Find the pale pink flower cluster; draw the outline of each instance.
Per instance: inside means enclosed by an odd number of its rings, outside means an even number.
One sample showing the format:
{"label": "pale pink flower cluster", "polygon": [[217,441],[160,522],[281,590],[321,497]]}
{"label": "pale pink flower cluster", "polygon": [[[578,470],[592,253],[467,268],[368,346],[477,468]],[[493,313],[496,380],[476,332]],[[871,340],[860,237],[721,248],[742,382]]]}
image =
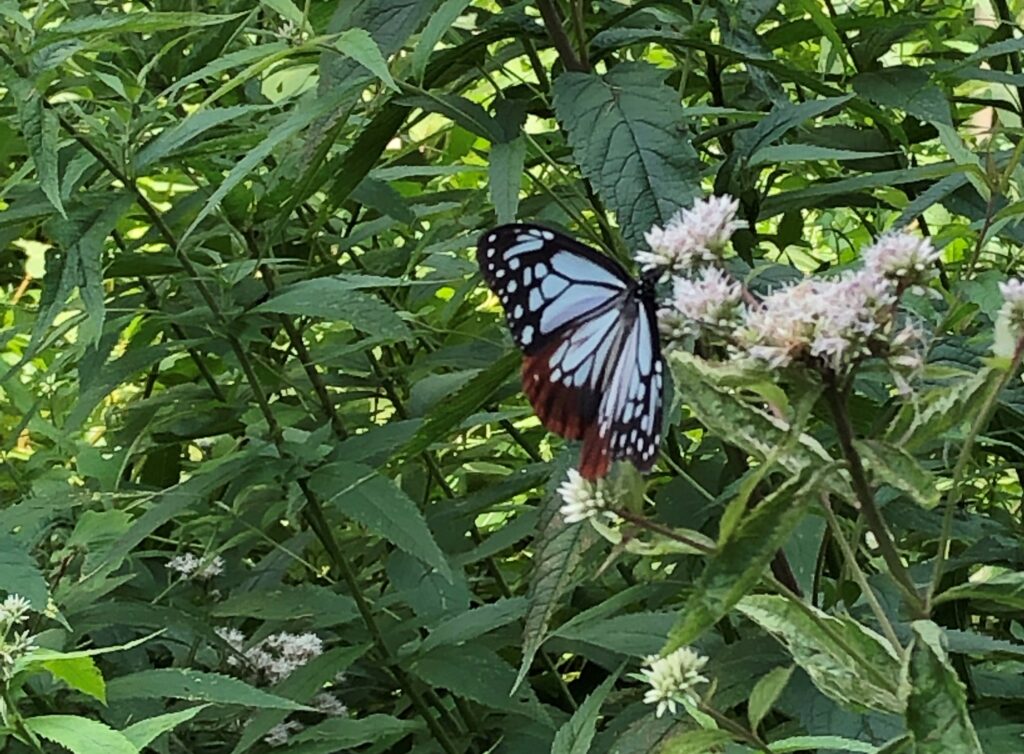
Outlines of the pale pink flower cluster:
{"label": "pale pink flower cluster", "polygon": [[[904,232],[888,233],[863,251],[863,268],[832,278],[810,278],[779,288],[760,301],[745,293],[740,283],[729,276],[718,263],[706,264],[683,274],[676,273],[671,304],[659,311],[659,328],[667,346],[687,335],[702,337],[725,346],[739,359],[749,359],[778,369],[797,362],[810,362],[840,373],[873,353],[886,356],[903,376],[920,367],[920,359],[911,346],[921,340],[907,332],[897,338],[892,324],[898,298],[906,288],[928,281],[939,254],[928,240]],[[716,225],[720,241],[733,231],[735,221],[721,215]],[[722,197],[708,205],[723,211],[735,209],[735,201]],[[687,223],[699,214],[688,209]],[[687,234],[676,228],[680,239]],[[1024,303],[1021,321],[1024,326]]]}
{"label": "pale pink flower cluster", "polygon": [[692,206],[678,211],[664,227],[654,226],[645,233],[645,239],[651,251],[637,251],[636,260],[643,270],[660,269],[673,272],[685,271],[720,257],[724,248],[735,231],[741,228],[747,227],[747,223],[736,218],[739,207],[738,201],[731,196],[712,196],[705,199],[696,199]]}
{"label": "pale pink flower cluster", "polygon": [[896,281],[903,285],[911,285],[924,282],[936,273],[935,264],[939,257],[939,252],[934,247],[929,239],[903,231],[885,233],[877,241],[861,251],[865,269],[886,279]]}
{"label": "pale pink flower cluster", "polygon": [[295,720],[287,720],[274,726],[264,735],[263,740],[270,746],[275,748],[287,745],[291,736],[304,730],[305,726],[301,723]]}
{"label": "pale pink flower cluster", "polygon": [[223,573],[225,562],[219,555],[208,559],[201,559],[191,553],[184,553],[171,558],[167,563],[167,569],[180,573],[183,578],[206,581]]}
{"label": "pale pink flower cluster", "polygon": [[895,293],[883,278],[866,270],[834,279],[807,279],[766,296],[759,306],[749,308],[743,323],[736,331],[736,345],[745,355],[774,367],[782,367],[808,356],[816,358],[836,372],[842,367],[870,354],[869,345],[890,319],[892,305],[896,302]]}

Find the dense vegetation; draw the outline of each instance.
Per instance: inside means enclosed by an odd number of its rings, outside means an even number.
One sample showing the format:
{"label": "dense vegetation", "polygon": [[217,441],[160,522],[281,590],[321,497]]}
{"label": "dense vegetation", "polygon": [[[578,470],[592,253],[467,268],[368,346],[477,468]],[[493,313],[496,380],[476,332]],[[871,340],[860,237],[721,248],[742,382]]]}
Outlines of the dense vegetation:
{"label": "dense vegetation", "polygon": [[[1024,238],[1021,6],[956,2],[460,0],[38,2],[0,0],[0,344],[0,749],[12,752],[429,752],[682,753],[729,752],[1018,753],[1024,749],[1024,389],[1018,372],[1024,335],[1024,289],[1011,282]],[[622,464],[598,488],[566,480],[579,450],[540,427],[518,385],[519,359],[494,296],[482,285],[472,250],[481,231],[520,218],[563,229],[629,265],[676,213],[713,194],[736,196],[741,226],[704,272],[679,271],[663,323],[670,375],[661,458],[646,478]],[[693,297],[715,282],[733,298],[713,329],[680,321]],[[850,305],[851,286],[875,268],[884,290]],[[814,330],[781,334],[764,323],[772,310]],[[908,268],[885,267],[886,242],[911,255]]]}

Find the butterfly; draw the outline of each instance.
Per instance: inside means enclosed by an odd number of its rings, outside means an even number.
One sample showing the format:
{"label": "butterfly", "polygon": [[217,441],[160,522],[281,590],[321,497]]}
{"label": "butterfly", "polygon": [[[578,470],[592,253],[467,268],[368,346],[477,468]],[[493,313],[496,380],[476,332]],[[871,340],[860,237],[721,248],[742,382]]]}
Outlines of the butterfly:
{"label": "butterfly", "polygon": [[510,331],[524,355],[522,384],[534,410],[546,428],[568,439],[583,440],[579,469],[582,477],[592,480],[605,476],[614,460],[630,460],[640,471],[650,471],[661,443],[663,364],[658,334],[654,288],[658,272],[647,273],[638,280],[631,277],[618,263],[598,251],[550,229],[528,223],[498,226],[479,237],[476,257],[485,281],[502,303]]}

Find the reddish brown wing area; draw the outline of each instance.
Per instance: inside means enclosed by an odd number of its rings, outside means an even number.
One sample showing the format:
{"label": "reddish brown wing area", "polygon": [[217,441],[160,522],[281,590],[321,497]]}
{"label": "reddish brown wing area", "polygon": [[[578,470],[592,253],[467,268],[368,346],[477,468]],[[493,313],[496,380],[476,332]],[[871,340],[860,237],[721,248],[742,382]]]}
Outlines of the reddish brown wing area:
{"label": "reddish brown wing area", "polygon": [[588,388],[571,387],[551,380],[550,355],[559,342],[555,342],[538,353],[524,358],[522,374],[523,388],[536,414],[547,429],[568,439],[584,440],[579,471],[584,478],[592,480],[606,475],[610,465],[610,449],[605,438],[599,434],[596,418],[601,397]]}

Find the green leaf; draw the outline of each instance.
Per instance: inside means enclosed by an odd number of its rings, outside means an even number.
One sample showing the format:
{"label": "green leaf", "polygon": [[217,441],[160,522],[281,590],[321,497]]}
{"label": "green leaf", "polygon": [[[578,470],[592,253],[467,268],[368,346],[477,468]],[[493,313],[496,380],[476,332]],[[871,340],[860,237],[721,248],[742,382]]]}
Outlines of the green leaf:
{"label": "green leaf", "polygon": [[388,183],[368,176],[363,179],[352,193],[352,198],[357,202],[410,226],[416,222],[416,216],[412,209],[408,206],[404,197]]}
{"label": "green leaf", "polygon": [[302,12],[292,0],[260,0],[260,4],[270,8],[284,19],[290,22],[300,29],[308,25],[307,20]]}
{"label": "green leaf", "polygon": [[[675,384],[686,386],[684,399],[698,419],[712,432],[764,462],[773,460],[793,476],[832,462],[831,456],[816,439],[804,432],[799,434],[795,443],[791,441],[792,425],[781,419],[741,399],[735,387],[751,387],[732,383],[733,371],[728,365],[715,365],[678,350],[669,358]],[[842,495],[847,492],[846,480],[834,472],[826,482],[826,486]]]}
{"label": "green leaf", "polygon": [[785,688],[793,672],[793,666],[773,668],[758,680],[751,691],[748,701],[748,718],[752,730],[756,730],[765,716],[771,709]]}
{"label": "green leaf", "polygon": [[811,605],[797,605],[780,596],[768,595],[746,596],[738,605],[740,612],[770,633],[786,647],[793,659],[807,674],[820,691],[847,708],[860,711],[870,709],[902,714],[903,706],[897,688],[900,671],[900,664],[892,649],[874,632],[851,619],[831,616]]}
{"label": "green leaf", "polygon": [[815,504],[822,475],[835,472],[826,468],[814,474],[791,478],[759,503],[729,534],[709,560],[704,570],[698,578],[662,651],[666,653],[693,642],[702,632],[722,618],[739,600],[759,583],[776,553],[786,541],[809,507]]}
{"label": "green leaf", "polygon": [[133,13],[106,12],[101,14],[94,14],[66,21],[40,35],[33,49],[38,49],[61,39],[74,38],[85,38],[101,35],[127,32],[142,33],[150,33],[216,25],[238,18],[245,14],[210,14],[190,12],[164,12],[146,11]]}
{"label": "green leaf", "polygon": [[555,629],[550,635],[570,640],[584,642],[614,652],[628,656],[641,658],[659,652],[674,622],[674,613],[645,611],[615,616],[604,620],[594,619],[583,621],[574,620]]}
{"label": "green leaf", "polygon": [[408,107],[418,107],[430,112],[435,112],[443,115],[470,132],[486,138],[493,143],[507,141],[507,135],[501,124],[488,114],[480,104],[461,96],[450,94],[432,92],[428,94],[404,97],[399,102]]}
{"label": "green leaf", "polygon": [[509,379],[521,361],[520,353],[510,350],[507,354],[473,377],[445,401],[435,406],[424,423],[409,442],[395,454],[409,457],[418,454],[429,448],[434,443],[444,440],[468,418],[479,411]]}
{"label": "green leaf", "polygon": [[700,164],[690,143],[678,129],[683,115],[677,93],[663,83],[666,72],[645,63],[623,62],[602,76],[592,73],[567,72],[559,76],[554,85],[554,104],[558,119],[568,133],[575,160],[610,210],[614,211],[630,248],[639,248],[643,243],[643,234],[654,224],[664,225],[680,207],[688,204],[699,191]]}
{"label": "green leaf", "polygon": [[410,671],[431,687],[447,689],[453,693],[493,709],[528,717],[548,727],[554,726],[529,685],[514,688],[516,672],[496,653],[479,643],[474,643],[455,647],[439,647],[413,660],[410,666]]}
{"label": "green leaf", "polygon": [[187,722],[209,706],[204,704],[175,712],[168,713],[141,720],[131,725],[123,731],[124,735],[139,751],[148,746],[160,736]]}
{"label": "green leaf", "polygon": [[1020,610],[1024,609],[1024,572],[1001,573],[984,581],[966,583],[950,588],[936,597],[934,601],[936,605],[952,601],[966,599],[989,602]]}
{"label": "green leaf", "polygon": [[329,113],[339,105],[343,95],[339,93],[334,95],[321,97],[305,96],[298,101],[293,109],[281,122],[274,126],[262,141],[237,161],[207,200],[194,219],[179,239],[179,243],[184,242],[208,216],[218,208],[223,199],[271,154],[278,147],[319,118]]}
{"label": "green leaf", "polygon": [[72,688],[82,692],[106,704],[106,690],[103,676],[92,657],[71,657],[47,660],[40,662],[42,666],[56,677],[62,680]]}
{"label": "green leaf", "polygon": [[794,736],[769,743],[770,751],[780,754],[785,754],[789,752],[802,752],[810,750],[816,750],[820,752],[830,751],[849,752],[856,754],[876,754],[878,748],[873,744],[833,735],[823,735],[819,736]]}
{"label": "green leaf", "polygon": [[797,103],[776,103],[769,114],[763,118],[747,133],[742,136],[740,156],[744,156],[749,160],[752,156],[781,139],[784,135],[804,122],[823,115],[841,106],[854,97],[850,94],[813,100]]}
{"label": "green leaf", "polygon": [[400,317],[386,304],[374,296],[354,291],[341,279],[326,277],[300,281],[282,288],[275,296],[252,310],[258,312],[270,312],[294,315],[319,317],[328,320],[348,322],[355,328],[398,341],[411,339],[411,333]]}
{"label": "green leaf", "polygon": [[854,443],[869,469],[878,480],[895,488],[906,494],[925,509],[931,509],[939,504],[941,497],[936,478],[921,466],[916,459],[905,450],[890,443],[871,440],[859,440]]}
{"label": "green leaf", "polygon": [[732,736],[726,731],[714,729],[695,730],[691,729],[681,733],[668,740],[662,748],[658,749],[658,754],[714,754],[721,751],[723,744],[732,740]]}
{"label": "green leaf", "polygon": [[912,624],[914,638],[910,652],[908,668],[910,691],[906,707],[906,723],[915,743],[914,754],[984,754],[968,712],[966,690],[950,663],[942,642],[941,629],[932,621],[918,620]]}
{"label": "green leaf", "polygon": [[445,0],[430,17],[411,56],[410,63],[413,76],[417,81],[422,81],[431,54],[435,48],[469,4],[471,0]]}
{"label": "green leaf", "polygon": [[497,222],[501,225],[515,221],[519,204],[519,194],[526,153],[526,142],[521,136],[513,140],[493,143],[491,149],[488,171],[490,196],[496,212]]}
{"label": "green leaf", "polygon": [[178,668],[163,668],[146,670],[112,679],[107,683],[107,696],[110,701],[136,698],[167,699],[178,699],[261,708],[296,710],[307,709],[303,705],[256,688],[238,679],[214,673]]}
{"label": "green leaf", "polygon": [[514,688],[518,688],[525,678],[539,649],[545,640],[551,619],[560,605],[560,598],[575,578],[575,570],[587,545],[594,538],[588,527],[577,525],[566,525],[557,511],[562,502],[556,490],[564,479],[567,466],[565,460],[557,464],[548,485],[539,538],[536,545],[528,595],[529,608],[526,615],[523,642],[522,658]]}
{"label": "green leaf", "polygon": [[392,480],[382,476],[369,466],[341,461],[329,464],[316,470],[311,478],[311,485],[325,503],[438,572],[451,584],[453,576],[447,561],[437,544],[419,508]]}
{"label": "green leaf", "polygon": [[892,66],[876,71],[872,71],[859,74],[853,79],[853,86],[857,93],[881,106],[902,110],[924,122],[953,126],[948,99],[940,88],[931,82],[927,72],[921,68],[902,66]]}
{"label": "green leaf", "polygon": [[138,754],[138,749],[121,733],[98,721],[74,715],[48,715],[28,718],[24,720],[25,726],[38,737],[54,742],[76,754]]}
{"label": "green leaf", "polygon": [[504,599],[472,609],[447,619],[429,631],[428,635],[417,648],[417,652],[424,653],[441,646],[456,645],[474,639],[498,628],[509,625],[522,617],[527,606],[525,596]]}
{"label": "green leaf", "polygon": [[40,186],[45,196],[62,217],[67,215],[62,202],[58,162],[59,153],[58,146],[59,121],[56,112],[46,106],[41,96],[33,90],[24,82],[19,82],[12,89],[20,120],[21,132],[33,161]]}
{"label": "green leaf", "polygon": [[47,605],[49,594],[47,583],[35,560],[27,549],[25,543],[9,536],[0,536],[0,589],[4,590],[8,595],[17,594],[29,601],[34,609],[41,612]]}
{"label": "green leaf", "polygon": [[334,43],[335,49],[355,61],[375,75],[390,89],[394,91],[400,91],[389,71],[387,62],[372,36],[366,30],[359,28],[350,28],[341,33]]}
{"label": "green leaf", "polygon": [[602,684],[592,692],[573,714],[557,731],[551,748],[551,754],[588,754],[594,737],[601,706],[616,682],[619,674],[616,672],[606,678]]}
{"label": "green leaf", "polygon": [[810,144],[784,144],[766,146],[759,149],[750,157],[749,162],[751,166],[769,165],[790,162],[817,161],[837,161],[856,160],[874,158],[895,154],[894,152],[861,151],[818,146]]}
{"label": "green leaf", "polygon": [[266,621],[306,620],[311,627],[343,625],[359,617],[354,599],[321,586],[308,584],[286,585],[273,589],[255,589],[251,591],[237,590],[225,599],[211,606],[210,614],[215,617],[248,617]]}
{"label": "green leaf", "polygon": [[268,110],[268,105],[241,105],[224,108],[207,108],[191,113],[174,125],[164,130],[155,138],[149,141],[133,158],[136,171],[143,171],[167,156],[173,154],[205,133],[222,125],[239,119],[248,114]]}
{"label": "green leaf", "polygon": [[382,714],[371,714],[357,719],[345,718],[335,718],[329,719],[292,737],[293,745],[308,742],[327,741],[332,745],[331,751],[349,749],[369,743],[376,743],[386,745],[422,728],[423,724],[418,720],[405,720]]}

